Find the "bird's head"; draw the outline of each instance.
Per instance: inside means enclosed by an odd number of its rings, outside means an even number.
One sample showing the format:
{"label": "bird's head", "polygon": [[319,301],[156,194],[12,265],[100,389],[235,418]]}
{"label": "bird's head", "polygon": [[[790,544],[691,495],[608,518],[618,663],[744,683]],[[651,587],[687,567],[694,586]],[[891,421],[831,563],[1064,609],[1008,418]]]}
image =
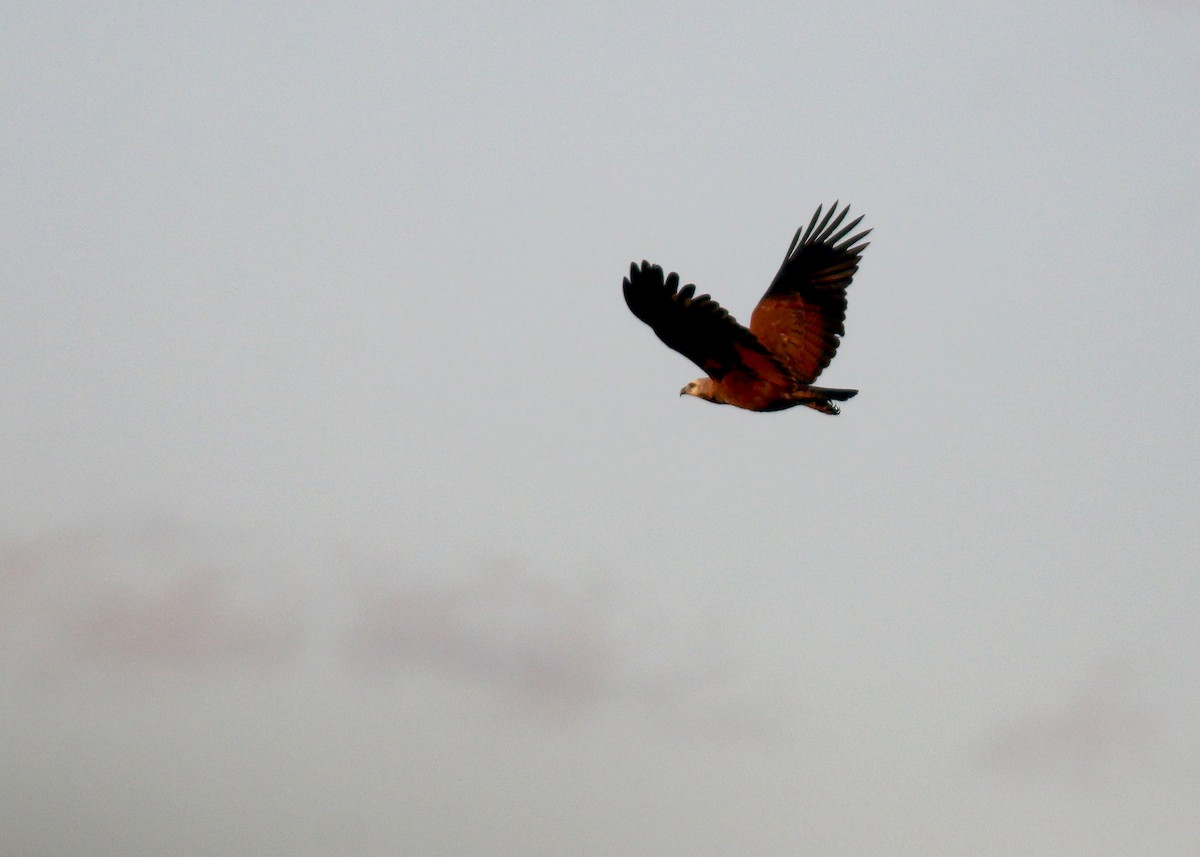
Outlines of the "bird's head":
{"label": "bird's head", "polygon": [[721,402],[716,393],[712,377],[704,377],[688,383],[688,384],[681,389],[680,396],[687,395],[693,396],[713,402]]}

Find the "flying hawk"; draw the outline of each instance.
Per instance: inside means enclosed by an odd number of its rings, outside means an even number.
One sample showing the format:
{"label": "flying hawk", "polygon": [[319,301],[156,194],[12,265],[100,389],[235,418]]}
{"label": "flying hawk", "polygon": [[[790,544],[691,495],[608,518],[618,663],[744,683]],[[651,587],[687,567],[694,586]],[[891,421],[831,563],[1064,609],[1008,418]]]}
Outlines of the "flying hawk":
{"label": "flying hawk", "polygon": [[846,238],[861,222],[861,216],[842,226],[850,207],[838,211],[836,201],[822,220],[820,205],[808,225],[797,230],[777,275],[754,310],[747,330],[707,294],[696,296],[694,284],[679,288],[679,276],[647,262],[633,263],[623,285],[625,301],[635,316],[649,325],[665,344],[689,358],[708,374],[686,385],[679,393],[755,411],[775,411],[803,405],[833,416],[840,412],[834,401],[846,401],[859,391],[811,386],[833,357],[844,332],[846,290],[858,267],[869,229]]}

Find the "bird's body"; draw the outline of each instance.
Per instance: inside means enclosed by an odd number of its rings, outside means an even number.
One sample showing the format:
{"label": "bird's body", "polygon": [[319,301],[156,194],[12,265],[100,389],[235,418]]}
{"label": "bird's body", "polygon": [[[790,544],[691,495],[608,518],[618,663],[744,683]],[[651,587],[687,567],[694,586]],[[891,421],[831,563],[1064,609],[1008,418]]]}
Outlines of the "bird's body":
{"label": "bird's body", "polygon": [[844,330],[846,289],[857,270],[867,230],[846,238],[862,220],[861,216],[842,227],[849,206],[838,213],[836,202],[822,220],[820,206],[807,226],[796,233],[781,268],[753,312],[749,328],[744,327],[707,295],[696,296],[694,284],[680,288],[678,274],[664,275],[663,268],[643,261],[640,267],[634,262],[623,284],[624,297],[632,313],[651,327],[665,344],[689,358],[708,374],[680,390],[684,394],[753,411],[775,411],[803,405],[831,415],[840,412],[834,401],[846,401],[858,391],[812,386],[813,382],[834,356]]}

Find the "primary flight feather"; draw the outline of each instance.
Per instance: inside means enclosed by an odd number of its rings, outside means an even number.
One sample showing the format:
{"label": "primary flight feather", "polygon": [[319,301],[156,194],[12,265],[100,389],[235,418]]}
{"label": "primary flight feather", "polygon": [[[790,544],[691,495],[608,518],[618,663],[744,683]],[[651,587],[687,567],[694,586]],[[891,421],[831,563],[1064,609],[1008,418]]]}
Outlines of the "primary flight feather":
{"label": "primary flight feather", "polygon": [[685,386],[679,393],[755,411],[775,411],[801,405],[829,414],[840,413],[835,401],[846,401],[859,391],[811,386],[833,357],[844,332],[846,291],[859,264],[870,229],[851,235],[862,220],[861,216],[843,225],[850,208],[833,205],[822,219],[822,207],[818,207],[807,227],[798,229],[776,276],[752,313],[749,329],[741,325],[707,294],[695,295],[695,285],[679,286],[679,277],[645,261],[631,264],[630,275],[622,281],[626,303],[635,316],[650,326],[663,342],[698,365],[707,375]]}

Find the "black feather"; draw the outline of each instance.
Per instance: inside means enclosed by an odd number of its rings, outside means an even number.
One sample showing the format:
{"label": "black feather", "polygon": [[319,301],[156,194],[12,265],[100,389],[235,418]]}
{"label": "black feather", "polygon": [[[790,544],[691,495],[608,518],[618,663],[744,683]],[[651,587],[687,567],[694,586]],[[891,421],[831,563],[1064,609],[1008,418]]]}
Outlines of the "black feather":
{"label": "black feather", "polygon": [[695,286],[690,284],[678,289],[679,277],[673,273],[665,278],[662,267],[643,261],[640,266],[631,263],[630,274],[622,283],[626,302],[633,314],[652,328],[660,340],[689,359],[718,381],[731,370],[746,368],[734,345],[774,358],[756,337],[707,294],[694,296]]}

